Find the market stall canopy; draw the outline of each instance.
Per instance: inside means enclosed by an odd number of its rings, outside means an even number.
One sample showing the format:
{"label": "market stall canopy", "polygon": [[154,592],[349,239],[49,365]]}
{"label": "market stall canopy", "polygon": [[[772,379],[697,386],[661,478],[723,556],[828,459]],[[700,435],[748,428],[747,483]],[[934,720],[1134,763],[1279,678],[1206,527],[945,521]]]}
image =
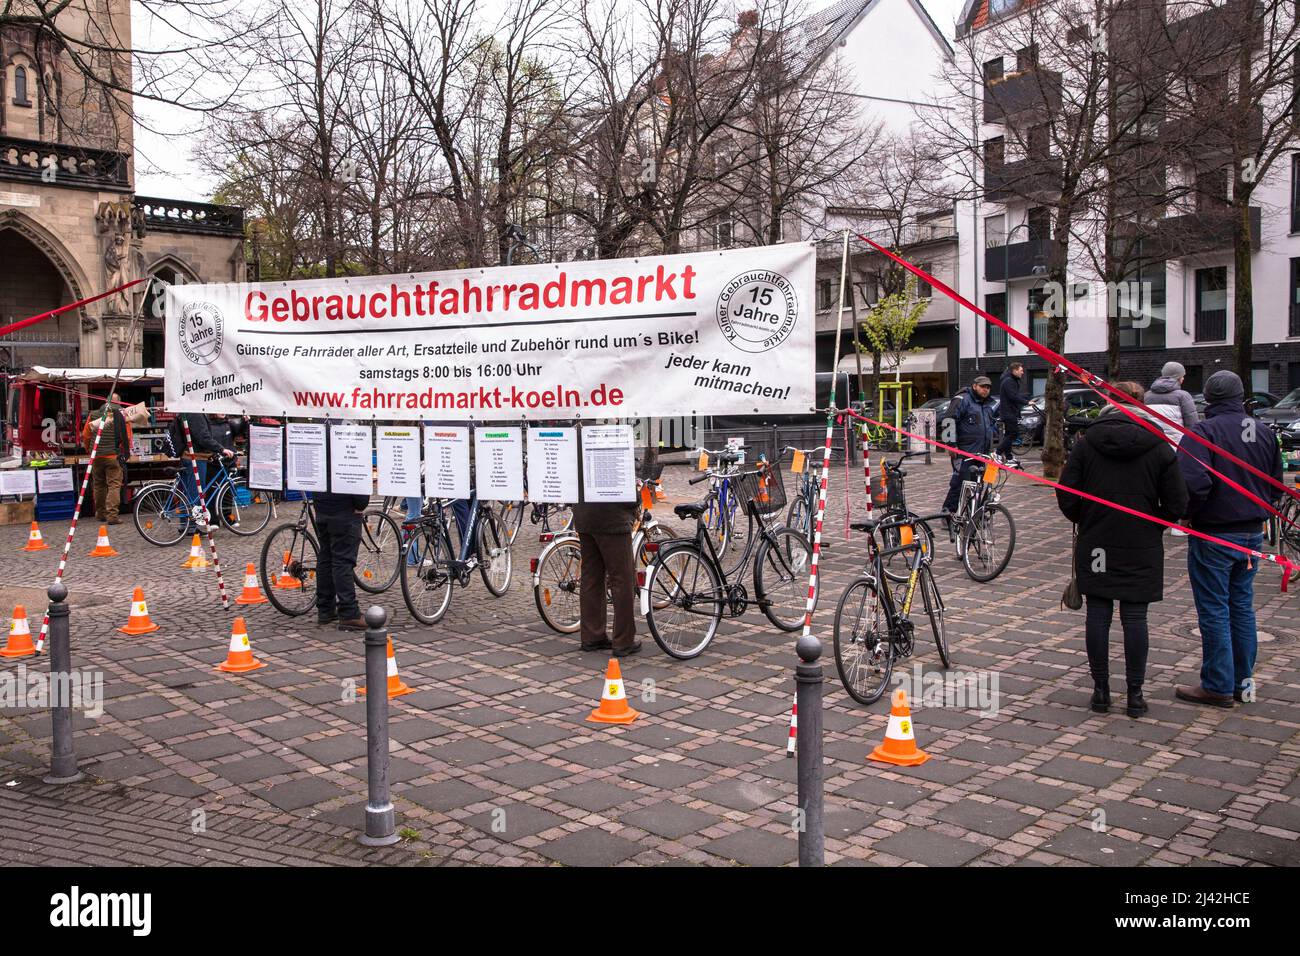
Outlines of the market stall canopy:
{"label": "market stall canopy", "polygon": [[[115,368],[49,368],[41,366],[32,366],[29,370],[14,376],[15,380],[38,382],[82,382],[91,383],[112,381],[116,372]],[[130,384],[151,379],[162,380],[165,373],[163,368],[122,368],[119,380],[121,384]]]}
{"label": "market stall canopy", "polygon": [[[888,356],[882,357],[881,372],[892,376],[896,371],[902,374],[935,373],[946,373],[948,369],[947,348],[925,348],[904,355],[898,368],[890,364]],[[857,356],[851,353],[840,358],[838,371],[857,374]],[[872,356],[868,353],[862,353],[862,368],[864,373],[870,374],[872,365]]]}

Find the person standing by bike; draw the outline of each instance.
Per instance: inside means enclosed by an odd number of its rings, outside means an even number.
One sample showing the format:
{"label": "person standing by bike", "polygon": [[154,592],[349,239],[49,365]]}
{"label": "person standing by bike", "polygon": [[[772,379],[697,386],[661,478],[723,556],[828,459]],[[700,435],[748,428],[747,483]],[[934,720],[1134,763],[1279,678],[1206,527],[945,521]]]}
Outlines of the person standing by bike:
{"label": "person standing by bike", "polygon": [[[1142,717],[1148,710],[1143,694],[1148,647],[1148,604],[1162,600],[1164,568],[1163,527],[1058,489],[1056,496],[1060,511],[1079,527],[1072,561],[1079,591],[1086,599],[1085,643],[1094,689],[1089,707],[1100,714],[1109,710],[1109,633],[1116,601],[1118,605],[1124,641],[1128,717]],[[1187,512],[1188,492],[1173,449],[1164,439],[1126,416],[1121,410],[1109,405],[1073,446],[1060,481],[1062,485],[1171,522]],[[1139,402],[1144,394],[1138,382],[1119,382],[1115,387]]]}
{"label": "person standing by bike", "polygon": [[[222,444],[210,424],[208,417],[202,413],[177,413],[168,432],[168,438],[172,445],[175,457],[179,459],[188,451],[184,425],[189,424],[190,441],[196,454],[208,453],[229,459],[234,459],[235,450]],[[181,485],[191,505],[197,505],[199,497],[198,489],[195,485],[194,471],[183,460],[179,475]],[[207,465],[204,459],[195,459],[199,483],[207,484]]]}
{"label": "person standing by bike", "polygon": [[119,514],[121,491],[125,476],[125,463],[130,454],[133,438],[131,427],[120,410],[118,394],[114,391],[103,405],[88,417],[82,431],[83,442],[88,451],[93,446],[95,429],[100,428],[99,421],[104,419],[98,448],[91,467],[96,519],[111,525],[122,524]]}
{"label": "person standing by bike", "polygon": [[[579,592],[581,648],[585,651],[611,650],[616,658],[640,653],[641,643],[635,637],[636,584],[632,551],[632,528],[640,510],[639,502],[573,504],[573,527],[577,531],[581,547]],[[612,636],[606,634],[606,590],[612,597],[614,616]]]}
{"label": "person standing by bike", "polygon": [[1001,377],[999,384],[999,397],[998,416],[1003,426],[1003,436],[997,450],[998,457],[1006,464],[1012,467],[1019,467],[1020,463],[1014,454],[1013,447],[1019,435],[1019,424],[1021,412],[1028,403],[1028,397],[1021,389],[1024,372],[1023,362],[1013,360]]}
{"label": "person standing by bike", "polygon": [[[990,398],[992,384],[989,377],[981,374],[976,376],[969,387],[958,392],[949,404],[940,421],[940,440],[970,454],[985,455],[991,450],[996,432]],[[979,463],[974,459],[950,454],[953,473],[947,495],[942,506],[946,523],[951,523],[947,516],[957,510],[962,482],[971,479],[972,471]]]}
{"label": "person standing by bike", "polygon": [[318,492],[312,494],[315,528],[319,543],[318,563],[316,576],[318,625],[325,625],[336,622],[339,631],[364,631],[366,626],[358,604],[354,575],[365,512],[370,500],[367,495]]}

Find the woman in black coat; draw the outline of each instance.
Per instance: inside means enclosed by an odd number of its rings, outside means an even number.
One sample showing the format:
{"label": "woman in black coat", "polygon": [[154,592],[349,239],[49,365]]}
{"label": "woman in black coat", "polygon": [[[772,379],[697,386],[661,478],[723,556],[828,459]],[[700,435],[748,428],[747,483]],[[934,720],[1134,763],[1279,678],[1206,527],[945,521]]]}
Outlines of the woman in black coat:
{"label": "woman in black coat", "polygon": [[[1109,633],[1115,600],[1119,602],[1124,641],[1128,716],[1140,717],[1148,710],[1142,694],[1148,648],[1147,610],[1149,603],[1163,599],[1163,527],[1058,489],[1058,507],[1079,528],[1073,560],[1080,593],[1086,597],[1086,646],[1095,689],[1089,706],[1097,713],[1109,709]],[[1059,483],[1170,522],[1185,514],[1189,496],[1172,447],[1162,435],[1152,433],[1116,408],[1107,408],[1076,442]],[[1115,386],[1141,402],[1143,391],[1136,382],[1122,382]]]}

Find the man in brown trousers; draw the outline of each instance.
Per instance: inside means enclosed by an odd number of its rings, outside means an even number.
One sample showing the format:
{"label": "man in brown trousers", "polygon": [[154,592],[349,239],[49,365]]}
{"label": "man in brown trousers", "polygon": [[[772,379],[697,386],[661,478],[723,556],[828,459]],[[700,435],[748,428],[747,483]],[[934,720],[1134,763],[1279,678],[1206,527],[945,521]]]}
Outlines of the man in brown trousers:
{"label": "man in brown trousers", "polygon": [[121,491],[125,476],[124,463],[129,456],[133,438],[132,431],[119,408],[118,393],[113,393],[105,404],[90,414],[82,430],[83,442],[88,451],[93,445],[95,432],[103,419],[103,429],[97,451],[91,466],[93,493],[96,519],[112,525],[122,524],[119,514]]}
{"label": "man in brown trousers", "polygon": [[[631,542],[633,525],[639,508],[636,502],[579,504],[573,506],[573,527],[578,533],[581,546],[580,609],[581,646],[585,652],[611,649],[614,657],[623,657],[641,652],[641,643],[635,639],[636,586]],[[613,634],[606,635],[606,590],[612,595],[614,609]]]}

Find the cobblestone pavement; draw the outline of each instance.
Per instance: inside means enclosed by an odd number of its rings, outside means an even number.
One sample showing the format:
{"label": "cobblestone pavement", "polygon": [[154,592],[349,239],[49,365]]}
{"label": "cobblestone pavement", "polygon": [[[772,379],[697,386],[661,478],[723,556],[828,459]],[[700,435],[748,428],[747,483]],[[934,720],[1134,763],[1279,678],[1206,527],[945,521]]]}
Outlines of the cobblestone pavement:
{"label": "cobblestone pavement", "polygon": [[[788,864],[797,856],[792,824],[795,761],[785,757],[796,635],[777,634],[755,610],[724,624],[714,645],[694,662],[674,662],[660,653],[641,623],[644,654],[622,662],[630,698],[645,716],[626,728],[584,722],[599,697],[605,658],[577,650],[577,637],[553,634],[538,620],[525,571],[536,545],[520,536],[512,591],[494,601],[476,578],[437,628],[413,623],[396,587],[386,595],[402,678],[417,691],[392,702],[392,781],[403,842],[379,851],[358,846],[366,788],[364,703],[343,703],[345,683],[363,676],[361,635],[339,633],[261,606],[246,612],[255,654],[270,666],[242,677],[219,673],[233,616],[219,607],[213,571],[182,572],[185,546],[159,550],[142,541],[129,523],[112,530],[117,559],[89,559],[96,527],[85,524],[69,569],[74,667],[103,670],[107,711],[98,719],[75,717],[76,749],[87,782],[59,789],[39,782],[49,760],[49,713],[12,707],[0,712],[0,858],[28,864]],[[888,703],[858,707],[838,685],[829,633],[840,591],[862,561],[862,548],[844,537],[845,471],[832,475],[822,598],[814,622],[826,648],[825,752],[827,861],[846,864],[1300,864],[1300,648],[1300,596],[1279,593],[1276,569],[1259,573],[1259,701],[1230,711],[1196,708],[1173,699],[1174,682],[1196,681],[1200,647],[1185,570],[1185,539],[1168,539],[1166,600],[1153,608],[1147,719],[1090,713],[1081,613],[1059,609],[1070,533],[1047,490],[1019,480],[1003,494],[1018,523],[1013,565],[990,585],[974,584],[944,548],[936,558],[956,668],[999,680],[996,713],[957,707],[914,707],[918,741],[935,758],[917,769],[893,768],[864,759],[884,733]],[[7,588],[48,585],[67,524],[43,525],[51,551],[22,553],[26,527],[0,527],[0,582]],[[913,507],[940,501],[949,466],[909,466]],[[162,630],[136,639],[120,634],[137,583]],[[220,539],[233,593],[262,539]],[[685,470],[667,470],[669,491],[686,501]],[[45,657],[0,661],[0,669],[48,668]],[[911,663],[935,670],[935,648],[921,645]],[[861,507],[860,469],[847,473],[856,509]],[[1115,633],[1112,672],[1123,675],[1121,640]],[[35,630],[41,605],[29,601]]]}

